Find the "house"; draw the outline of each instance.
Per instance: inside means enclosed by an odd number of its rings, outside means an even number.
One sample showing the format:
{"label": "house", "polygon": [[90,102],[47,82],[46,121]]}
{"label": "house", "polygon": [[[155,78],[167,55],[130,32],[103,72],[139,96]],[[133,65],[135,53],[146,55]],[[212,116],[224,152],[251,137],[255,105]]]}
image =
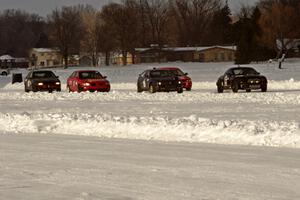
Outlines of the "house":
{"label": "house", "polygon": [[11,57],[13,56],[7,55],[3,55],[1,56],[0,57],[0,68],[12,68],[15,62],[15,58]]}
{"label": "house", "polygon": [[236,46],[210,46],[206,47],[172,47],[166,48],[168,47],[162,48],[136,48],[136,63],[141,63],[164,62],[172,62],[176,61],[191,62],[230,62],[235,60]]}
{"label": "house", "polygon": [[33,48],[32,50],[31,48],[29,55],[30,63],[30,67],[44,68],[49,67],[61,66],[63,65],[62,60],[62,56],[59,50],[55,48]]}
{"label": "house", "polygon": [[25,58],[16,58],[9,55],[4,55],[0,56],[0,68],[28,68],[28,64],[29,64],[28,60]]}

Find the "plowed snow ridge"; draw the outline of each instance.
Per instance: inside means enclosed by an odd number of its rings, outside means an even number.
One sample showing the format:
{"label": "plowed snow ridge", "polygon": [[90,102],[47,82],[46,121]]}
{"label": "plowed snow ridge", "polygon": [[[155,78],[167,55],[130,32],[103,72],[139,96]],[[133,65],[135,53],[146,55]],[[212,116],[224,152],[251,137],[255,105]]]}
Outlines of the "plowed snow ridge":
{"label": "plowed snow ridge", "polygon": [[119,138],[168,141],[185,142],[205,142],[225,144],[259,145],[276,146],[293,147],[300,148],[300,136],[299,123],[295,122],[259,121],[239,120],[215,120],[200,118],[193,116],[181,118],[159,117],[122,117],[109,115],[75,114],[66,113],[64,114],[32,114],[28,113],[16,114],[0,114],[0,132],[9,133],[36,134],[34,133],[45,134],[65,134],[87,136],[93,136],[111,138]]}

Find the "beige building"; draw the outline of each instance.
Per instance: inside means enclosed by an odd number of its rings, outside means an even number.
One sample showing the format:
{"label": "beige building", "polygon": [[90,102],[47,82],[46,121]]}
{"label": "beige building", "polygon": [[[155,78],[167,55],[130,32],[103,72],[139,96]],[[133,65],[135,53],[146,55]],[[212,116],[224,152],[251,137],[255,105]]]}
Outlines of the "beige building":
{"label": "beige building", "polygon": [[231,62],[235,60],[236,46],[209,46],[205,47],[174,47],[157,49],[153,48],[136,48],[136,63],[141,63],[162,62],[172,62],[176,61],[191,62]]}
{"label": "beige building", "polygon": [[194,54],[194,60],[201,62],[225,62],[234,61],[235,59],[236,47],[234,46],[214,46],[212,47],[207,47],[199,48]]}
{"label": "beige building", "polygon": [[54,48],[34,48],[30,50],[29,56],[30,62],[29,67],[45,68],[50,67],[62,66],[63,65],[62,60],[62,56],[59,50]]}

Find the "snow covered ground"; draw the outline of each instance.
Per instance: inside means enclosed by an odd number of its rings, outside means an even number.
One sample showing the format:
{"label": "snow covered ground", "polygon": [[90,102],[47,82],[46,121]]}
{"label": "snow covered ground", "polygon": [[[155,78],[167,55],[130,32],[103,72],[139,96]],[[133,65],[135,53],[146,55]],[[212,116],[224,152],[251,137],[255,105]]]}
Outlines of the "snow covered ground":
{"label": "snow covered ground", "polygon": [[[189,73],[193,80],[194,86],[192,91],[181,94],[173,93],[159,93],[153,94],[136,92],[136,80],[139,73],[151,67],[145,65],[118,67],[104,67],[98,69],[104,74],[108,76],[112,86],[111,93],[68,93],[65,89],[66,78],[77,68],[63,69],[55,69],[63,84],[63,91],[59,93],[25,93],[23,83],[11,85],[11,76],[0,78],[0,199],[11,200],[21,199],[26,200],[50,200],[57,199],[88,200],[205,200],[300,200],[300,61],[290,61],[284,64],[284,70],[278,70],[274,64],[254,64],[253,66],[269,78],[269,91],[265,93],[256,92],[235,94],[229,91],[222,94],[216,93],[215,81],[232,63],[179,63],[159,64],[159,66],[177,66]],[[25,75],[27,70],[17,70]]]}
{"label": "snow covered ground", "polygon": [[[11,77],[0,77],[0,132],[26,134],[38,133],[43,134],[65,134],[114,138],[139,139],[146,140],[200,142],[227,144],[258,145],[271,146],[300,147],[300,62],[296,61],[285,63],[283,70],[279,70],[275,64],[256,64],[252,65],[269,79],[269,89],[268,93],[254,92],[250,93],[240,92],[236,94],[229,91],[222,94],[217,94],[215,83],[218,77],[233,64],[229,63],[174,63],[151,65],[155,66],[177,66],[188,72],[193,80],[193,90],[182,94],[172,93],[162,93],[150,94],[146,92],[141,94],[136,92],[136,79],[143,70],[152,67],[147,65],[141,65],[122,67],[104,67],[98,69],[111,80],[112,89],[111,93],[69,93],[65,90],[67,77],[78,68],[62,69],[55,69],[56,74],[61,77],[63,92],[59,93],[25,93],[23,83],[10,85]],[[24,75],[28,72],[24,70],[22,71]]]}
{"label": "snow covered ground", "polygon": [[248,200],[300,200],[300,194],[300,155],[300,150],[296,149],[241,146],[236,145],[230,146],[192,143],[171,143],[167,144],[159,142],[131,140],[114,140],[95,137],[87,137],[56,135],[29,134],[16,136],[12,134],[0,135],[0,199],[7,200],[103,200]]}

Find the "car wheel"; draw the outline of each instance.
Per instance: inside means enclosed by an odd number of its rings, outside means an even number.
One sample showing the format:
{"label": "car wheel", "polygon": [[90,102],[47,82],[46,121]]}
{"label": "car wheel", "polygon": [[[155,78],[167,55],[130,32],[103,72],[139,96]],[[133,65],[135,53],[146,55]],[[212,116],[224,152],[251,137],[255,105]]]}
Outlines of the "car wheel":
{"label": "car wheel", "polygon": [[37,92],[38,90],[34,87],[32,85],[32,92]]}
{"label": "car wheel", "polygon": [[140,93],[143,91],[139,85],[138,83],[137,85],[137,92]]}
{"label": "car wheel", "polygon": [[2,76],[7,76],[8,74],[8,73],[4,71],[4,72],[1,73]]}
{"label": "car wheel", "polygon": [[191,88],[186,88],[186,91],[191,91]]}
{"label": "car wheel", "polygon": [[233,82],[231,87],[233,92],[236,93],[238,92],[238,83],[239,82],[235,81]]}
{"label": "car wheel", "polygon": [[217,89],[218,93],[223,93],[224,89],[223,86],[219,85],[217,85]]}
{"label": "car wheel", "polygon": [[73,91],[71,89],[70,86],[67,85],[67,88],[66,88],[69,93]]}
{"label": "car wheel", "polygon": [[156,89],[151,83],[149,87],[149,92],[152,93],[156,93]]}
{"label": "car wheel", "polygon": [[183,88],[179,88],[177,91],[177,93],[183,93]]}
{"label": "car wheel", "polygon": [[267,85],[265,84],[261,86],[261,91],[263,92],[267,92]]}
{"label": "car wheel", "polygon": [[78,84],[77,87],[77,91],[78,93],[82,92],[82,90],[80,86]]}
{"label": "car wheel", "polygon": [[248,93],[251,92],[251,89],[246,89],[247,94]]}

